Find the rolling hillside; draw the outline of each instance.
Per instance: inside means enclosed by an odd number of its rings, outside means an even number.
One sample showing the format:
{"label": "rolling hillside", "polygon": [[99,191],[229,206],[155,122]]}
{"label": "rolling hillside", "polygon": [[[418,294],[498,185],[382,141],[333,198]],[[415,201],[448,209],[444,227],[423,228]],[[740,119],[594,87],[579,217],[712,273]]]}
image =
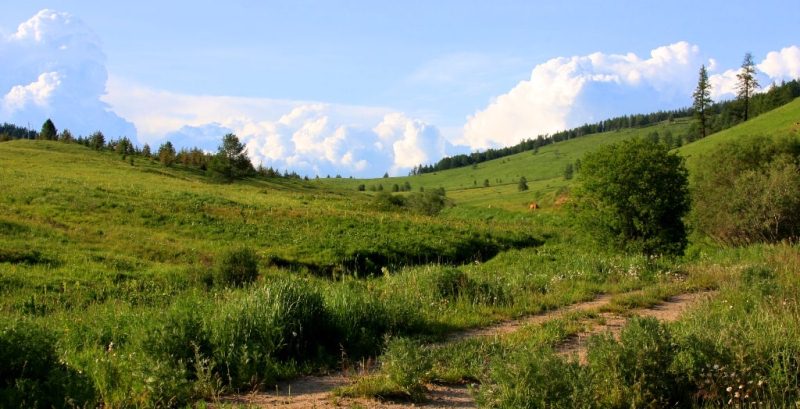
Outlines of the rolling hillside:
{"label": "rolling hillside", "polygon": [[750,136],[764,136],[768,137],[790,135],[800,135],[800,98],[788,104],[758,116],[744,123],[720,132],[710,135],[706,138],[679,148],[678,152],[687,159],[687,167],[691,170],[702,156],[711,152],[722,143],[740,138],[746,138]]}
{"label": "rolling hillside", "polygon": [[[606,132],[573,139],[545,146],[535,152],[531,151],[485,162],[473,167],[465,167],[427,174],[411,176],[361,180],[357,179],[322,179],[313,182],[319,185],[356,190],[359,184],[365,184],[367,188],[381,184],[385,190],[390,190],[393,184],[401,185],[408,182],[414,191],[424,188],[444,187],[449,198],[454,199],[459,206],[493,207],[514,211],[526,210],[530,201],[539,201],[548,206],[552,204],[558,191],[569,184],[563,177],[565,167],[579,159],[587,152],[603,145],[634,137],[643,137],[655,132],[662,136],[669,132],[676,137],[683,135],[689,127],[689,120],[681,119],[670,123],[666,122],[647,127]],[[518,180],[523,176],[528,180],[529,191],[520,192],[517,190]],[[484,187],[484,180],[489,180],[489,187]]]}

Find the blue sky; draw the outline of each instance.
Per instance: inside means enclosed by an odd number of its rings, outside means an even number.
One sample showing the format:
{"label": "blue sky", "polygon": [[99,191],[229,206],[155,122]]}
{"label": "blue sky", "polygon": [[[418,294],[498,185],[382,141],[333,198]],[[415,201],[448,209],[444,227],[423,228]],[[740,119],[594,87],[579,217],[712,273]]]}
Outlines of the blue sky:
{"label": "blue sky", "polygon": [[[108,2],[35,0],[5,4],[0,15],[0,57],[22,61],[0,82],[0,96],[5,96],[0,120],[38,124],[46,115],[82,134],[99,128],[113,137],[124,134],[155,146],[168,137],[176,143],[213,150],[223,131],[234,131],[246,142],[253,161],[308,174],[336,173],[375,176],[387,171],[404,174],[415,163],[437,161],[442,155],[501,145],[611,115],[687,106],[700,64],[712,65],[717,98],[730,98],[730,78],[746,51],[753,52],[763,83],[800,76],[800,39],[796,21],[800,6],[797,1],[732,2],[567,1],[478,1],[295,1],[289,2],[235,1]],[[28,22],[27,41],[19,25]]]}

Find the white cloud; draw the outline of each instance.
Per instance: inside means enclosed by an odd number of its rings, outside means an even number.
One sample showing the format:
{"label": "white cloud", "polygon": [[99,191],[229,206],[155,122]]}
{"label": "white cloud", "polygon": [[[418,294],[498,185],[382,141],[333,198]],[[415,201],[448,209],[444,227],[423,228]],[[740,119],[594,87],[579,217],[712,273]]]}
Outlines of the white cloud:
{"label": "white cloud", "polygon": [[62,129],[69,128],[73,133],[85,135],[99,129],[112,138],[124,135],[135,139],[136,131],[132,124],[114,114],[100,98],[105,92],[107,74],[104,55],[98,38],[84,23],[69,14],[43,9],[30,19],[20,24],[15,32],[0,39],[0,95],[2,99],[0,110],[0,121],[36,126],[49,117]]}
{"label": "white cloud", "polygon": [[[632,53],[624,54],[606,54],[598,52],[585,56],[563,57],[555,58],[534,67],[529,80],[521,81],[508,93],[498,96],[484,109],[468,117],[464,130],[464,139],[473,149],[514,144],[521,140],[567,128],[586,121],[601,119],[605,116],[628,113],[624,110],[634,109],[631,101],[621,101],[620,96],[641,101],[642,93],[649,93],[661,105],[675,101],[682,101],[690,95],[693,75],[699,65],[699,47],[685,42],[680,42],[652,50],[649,58],[643,59]],[[616,107],[617,113],[607,108],[612,102]],[[650,107],[644,106],[635,112],[645,111]],[[686,105],[684,100],[676,106]]]}
{"label": "white cloud", "polygon": [[711,98],[716,101],[729,97],[735,96],[737,91],[736,92],[738,70],[729,69],[720,74],[716,74],[709,76],[709,83],[711,87]]}
{"label": "white cloud", "polygon": [[19,85],[13,86],[3,99],[3,109],[7,112],[15,112],[24,109],[26,105],[33,104],[39,107],[47,107],[55,91],[61,84],[61,75],[57,72],[41,73],[36,81],[26,85]]}
{"label": "white cloud", "polygon": [[230,132],[235,133],[246,144],[249,155],[255,164],[290,170],[309,175],[341,174],[363,176],[378,176],[387,171],[393,174],[403,174],[418,164],[436,161],[445,154],[446,142],[436,128],[424,122],[384,108],[354,106],[308,102],[220,96],[193,96],[152,89],[113,77],[109,82],[109,93],[104,99],[118,112],[135,123],[140,131],[140,139],[155,146],[167,139],[180,147],[196,146],[208,151],[215,151],[223,134]]}
{"label": "white cloud", "polygon": [[777,51],[769,52],[766,57],[757,67],[757,68],[771,78],[771,80],[790,80],[800,78],[800,47],[796,46],[790,46]]}
{"label": "white cloud", "polygon": [[436,128],[421,121],[409,118],[399,113],[394,113],[384,117],[383,121],[373,129],[379,137],[383,146],[391,146],[395,159],[393,167],[393,173],[398,173],[402,169],[408,169],[420,164],[426,164],[434,162],[447,154],[447,142]]}

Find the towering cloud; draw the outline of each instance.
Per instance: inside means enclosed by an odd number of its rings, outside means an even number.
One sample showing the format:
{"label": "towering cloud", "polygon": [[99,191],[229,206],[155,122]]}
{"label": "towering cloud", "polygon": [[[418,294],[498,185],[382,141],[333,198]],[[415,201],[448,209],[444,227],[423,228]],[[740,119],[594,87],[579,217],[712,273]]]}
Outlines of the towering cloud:
{"label": "towering cloud", "polygon": [[110,111],[109,106],[99,99],[105,92],[107,74],[104,55],[98,37],[83,23],[71,15],[50,10],[42,10],[26,22],[20,24],[15,33],[0,40],[0,96],[0,120],[24,125],[30,123],[32,127],[37,127],[49,116],[60,129],[68,128],[75,134],[86,134],[100,129],[111,137],[124,136],[136,138],[136,131],[133,125]]}
{"label": "towering cloud", "polygon": [[672,106],[684,106],[691,91],[691,83],[700,64],[698,47],[684,42],[680,42],[652,50],[649,58],[641,58],[633,53],[623,54],[594,53],[586,56],[562,57],[552,59],[535,67],[529,80],[521,81],[510,91],[497,97],[484,109],[469,117],[464,128],[464,138],[472,148],[483,148],[514,144],[524,139],[574,126],[587,121],[598,120],[606,116],[645,111]]}

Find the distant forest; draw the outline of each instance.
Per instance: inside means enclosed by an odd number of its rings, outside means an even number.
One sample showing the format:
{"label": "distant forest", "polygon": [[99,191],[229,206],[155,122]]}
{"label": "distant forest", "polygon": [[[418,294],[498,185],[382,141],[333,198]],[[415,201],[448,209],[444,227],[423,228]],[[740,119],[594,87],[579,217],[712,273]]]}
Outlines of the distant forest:
{"label": "distant forest", "polygon": [[[416,175],[473,165],[495,159],[537,149],[550,144],[602,132],[644,127],[665,121],[669,121],[680,118],[692,118],[695,114],[693,108],[684,108],[679,110],[663,111],[647,114],[638,114],[615,117],[592,124],[585,124],[581,126],[549,135],[540,135],[534,139],[526,139],[512,146],[446,157],[431,165],[420,165],[411,170],[410,175]],[[770,87],[769,91],[753,95],[750,101],[749,114],[751,118],[786,104],[800,96],[800,82],[793,80]],[[709,134],[729,128],[743,121],[741,101],[737,100],[716,102],[708,108],[708,114],[710,118],[708,129]],[[679,145],[695,141],[700,138],[700,130],[693,123],[686,135],[680,135],[675,138]]]}

